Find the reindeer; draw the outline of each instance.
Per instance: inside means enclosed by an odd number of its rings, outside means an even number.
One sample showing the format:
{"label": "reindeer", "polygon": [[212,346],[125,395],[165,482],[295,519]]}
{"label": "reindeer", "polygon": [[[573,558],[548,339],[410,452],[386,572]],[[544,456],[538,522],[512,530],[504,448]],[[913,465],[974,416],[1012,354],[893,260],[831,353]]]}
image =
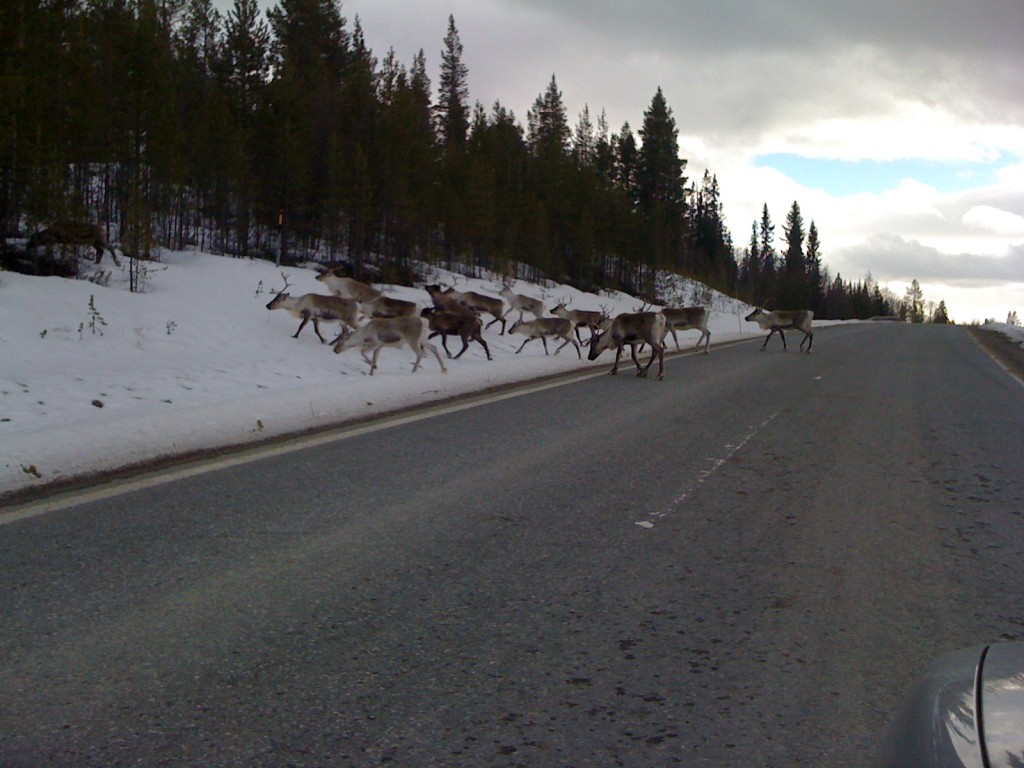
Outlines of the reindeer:
{"label": "reindeer", "polygon": [[524,313],[530,313],[534,315],[535,319],[539,319],[543,317],[544,313],[544,306],[541,300],[521,294],[517,294],[512,291],[510,283],[504,283],[499,293],[508,303],[509,307],[508,312],[519,311],[519,321],[524,320]]}
{"label": "reindeer", "polygon": [[288,277],[282,273],[285,285],[266,306],[267,310],[283,309],[302,319],[300,325],[292,338],[297,338],[308,322],[312,320],[315,333],[320,339],[321,343],[326,343],[326,339],[320,334],[319,321],[339,322],[350,328],[356,328],[358,317],[358,305],[354,300],[341,298],[334,296],[324,296],[310,293],[297,297],[292,297],[287,291],[290,286]]}
{"label": "reindeer", "polygon": [[479,315],[459,305],[461,311],[451,310],[442,310],[435,308],[424,308],[420,315],[428,320],[430,330],[429,339],[439,335],[447,355],[451,360],[452,356],[447,346],[446,339],[448,335],[460,335],[463,345],[462,349],[453,359],[458,359],[468,348],[470,340],[476,340],[484,349],[488,360],[493,360],[487,344],[482,335],[482,322]]}
{"label": "reindeer", "polygon": [[680,349],[675,330],[687,330],[692,329],[699,330],[701,334],[694,348],[699,348],[702,341],[706,339],[704,354],[708,353],[710,341],[710,333],[707,327],[710,312],[704,307],[688,307],[686,308],[665,308],[660,312],[666,317],[666,330],[672,334],[678,352]]}
{"label": "reindeer", "polygon": [[[347,349],[355,347],[359,348],[363,358],[370,366],[370,376],[376,369],[380,350],[384,347],[399,347],[406,344],[414,351],[417,357],[413,369],[415,373],[426,355],[426,350],[430,350],[438,361],[443,373],[447,373],[447,369],[435,345],[428,341],[429,323],[427,319],[422,317],[395,317],[391,318],[374,318],[352,332],[343,333],[334,347],[334,353],[339,354]],[[367,355],[369,351],[373,352],[372,358]]]}
{"label": "reindeer", "polygon": [[[661,312],[647,312],[624,313],[615,317],[607,331],[599,334],[591,340],[588,359],[593,361],[606,349],[613,347],[616,351],[615,363],[609,374],[616,375],[623,346],[628,344],[631,348],[632,359],[637,369],[637,377],[645,376],[657,356],[659,363],[658,382],[664,379],[664,347],[663,343],[666,333],[666,318]],[[641,367],[637,357],[637,344],[651,344],[652,354],[646,367]]]}
{"label": "reindeer", "polygon": [[419,306],[414,302],[381,295],[367,301],[360,301],[358,305],[361,313],[368,317],[379,318],[416,317]]}
{"label": "reindeer", "polygon": [[565,340],[563,344],[556,350],[555,355],[570,342],[576,348],[578,355],[582,360],[580,346],[572,335],[573,327],[570,320],[563,318],[542,317],[531,321],[518,320],[512,325],[509,334],[521,334],[527,336],[515,354],[519,354],[530,340],[537,338],[542,340],[546,355],[549,354],[546,340],[546,336],[554,336]]}
{"label": "reindeer", "polygon": [[377,289],[358,280],[338,274],[340,268],[326,269],[316,276],[317,280],[324,284],[331,293],[344,299],[354,299],[358,302],[372,301],[382,294]]}
{"label": "reindeer", "polygon": [[428,284],[423,286],[430,296],[435,308],[440,311],[469,312],[473,311],[464,304],[449,293],[450,289],[443,289],[439,284]]}
{"label": "reindeer", "polygon": [[813,333],[812,328],[813,312],[809,310],[766,310],[757,306],[750,314],[745,317],[745,321],[756,321],[762,330],[770,330],[761,349],[763,351],[771,337],[774,333],[778,332],[784,344],[784,351],[788,351],[783,329],[798,329],[805,335],[799,346],[802,353],[804,343],[808,341],[807,352],[810,353],[813,342]]}
{"label": "reindeer", "polygon": [[49,227],[34,233],[27,242],[26,249],[30,250],[40,246],[51,246],[55,244],[84,245],[90,245],[95,248],[95,263],[100,263],[105,249],[110,252],[114,262],[118,266],[122,265],[114,249],[106,238],[104,230],[100,225],[87,222],[62,221],[55,223]]}
{"label": "reindeer", "polygon": [[495,318],[484,327],[488,328],[496,322],[501,322],[502,327],[501,334],[506,333],[505,304],[501,299],[470,291],[466,292],[460,292],[450,287],[441,292],[477,312],[490,314]]}
{"label": "reindeer", "polygon": [[588,343],[592,342],[594,336],[601,328],[602,323],[607,317],[607,311],[581,310],[569,310],[570,299],[566,296],[550,312],[558,317],[570,320],[573,324],[577,340],[583,344],[580,332],[581,327],[588,327],[591,335]]}

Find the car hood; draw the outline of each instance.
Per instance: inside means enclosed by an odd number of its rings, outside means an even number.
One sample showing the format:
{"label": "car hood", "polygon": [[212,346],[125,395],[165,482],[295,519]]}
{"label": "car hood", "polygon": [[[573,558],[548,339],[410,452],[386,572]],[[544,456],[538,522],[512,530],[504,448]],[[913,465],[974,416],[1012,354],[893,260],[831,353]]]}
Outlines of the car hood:
{"label": "car hood", "polygon": [[900,711],[886,735],[876,763],[879,767],[916,766],[923,768],[1021,768],[1024,764],[1024,643],[1002,643],[964,649],[942,657],[931,664],[912,686]]}

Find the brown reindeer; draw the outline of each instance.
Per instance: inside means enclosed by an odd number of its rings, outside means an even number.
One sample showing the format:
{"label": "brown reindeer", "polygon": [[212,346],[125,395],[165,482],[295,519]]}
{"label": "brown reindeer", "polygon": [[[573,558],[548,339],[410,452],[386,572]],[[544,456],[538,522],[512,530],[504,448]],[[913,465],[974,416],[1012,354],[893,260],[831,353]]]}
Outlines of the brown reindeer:
{"label": "brown reindeer", "polygon": [[40,246],[51,246],[55,244],[82,245],[90,245],[95,248],[95,263],[99,263],[102,259],[104,250],[109,250],[116,265],[121,267],[121,263],[114,249],[106,238],[104,230],[100,225],[87,222],[61,221],[55,223],[49,227],[35,233],[29,238],[26,248],[30,250]]}
{"label": "brown reindeer", "polygon": [[437,336],[441,337],[443,347],[448,357],[453,358],[447,346],[446,339],[449,335],[457,336],[461,338],[463,345],[462,350],[453,359],[458,359],[468,349],[470,340],[476,340],[484,349],[488,360],[493,360],[487,344],[482,335],[482,321],[477,313],[465,310],[440,310],[436,308],[428,307],[421,310],[421,317],[426,317],[429,323],[430,332],[428,339]]}

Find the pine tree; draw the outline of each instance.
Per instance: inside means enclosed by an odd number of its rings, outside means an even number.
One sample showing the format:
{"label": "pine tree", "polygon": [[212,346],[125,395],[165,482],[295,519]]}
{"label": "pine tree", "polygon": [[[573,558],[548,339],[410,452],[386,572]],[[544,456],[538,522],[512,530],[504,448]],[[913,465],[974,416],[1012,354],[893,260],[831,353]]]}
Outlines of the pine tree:
{"label": "pine tree", "polygon": [[804,224],[798,203],[794,201],[788,213],[784,230],[786,249],[783,259],[783,268],[778,280],[777,300],[780,308],[809,308],[811,293],[807,280],[806,261],[804,254]]}
{"label": "pine tree", "polygon": [[917,279],[913,279],[911,284],[906,290],[907,319],[913,323],[920,323],[925,322],[923,292]]}
{"label": "pine tree", "polygon": [[455,24],[454,17],[450,15],[442,52],[438,100],[435,111],[437,117],[439,139],[447,154],[460,152],[464,145],[467,137],[469,125],[468,88],[468,70],[463,61],[463,47]]}
{"label": "pine tree", "polygon": [[571,136],[562,94],[558,87],[556,79],[553,74],[551,80],[543,94],[538,96],[528,114],[528,144],[535,157],[546,162],[558,162],[568,157]]}
{"label": "pine tree", "polygon": [[659,87],[644,115],[644,123],[640,133],[642,141],[638,179],[640,204],[648,226],[647,265],[645,295],[653,295],[653,278],[656,269],[661,268],[685,271],[693,266],[685,262],[686,215],[685,200],[686,179],[683,175],[686,162],[679,157],[678,134],[674,118]]}
{"label": "pine tree", "polygon": [[807,231],[807,285],[810,290],[810,308],[820,315],[824,308],[826,280],[822,271],[821,254],[821,241],[818,235],[818,228],[813,219]]}
{"label": "pine tree", "polygon": [[777,280],[777,257],[774,245],[774,228],[767,205],[764,203],[759,229],[759,253],[761,261],[761,271],[759,280],[761,300],[763,302],[775,297]]}

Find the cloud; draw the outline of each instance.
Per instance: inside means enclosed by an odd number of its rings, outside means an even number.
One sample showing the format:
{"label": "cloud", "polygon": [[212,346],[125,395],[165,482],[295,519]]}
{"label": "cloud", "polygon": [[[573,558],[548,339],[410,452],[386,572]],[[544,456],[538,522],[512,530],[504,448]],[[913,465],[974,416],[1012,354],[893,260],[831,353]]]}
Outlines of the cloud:
{"label": "cloud", "polygon": [[962,216],[962,221],[966,226],[996,233],[1024,238],[1024,216],[1016,214],[987,205],[980,205],[971,208]]}
{"label": "cloud", "polygon": [[858,279],[870,272],[878,282],[896,281],[907,282],[914,279],[960,287],[979,287],[994,286],[1006,283],[1024,283],[1024,246],[1013,246],[1004,256],[994,257],[968,253],[953,255],[943,253],[918,241],[891,234],[877,234],[859,244],[839,250],[835,255],[833,273],[840,272],[849,279]]}

